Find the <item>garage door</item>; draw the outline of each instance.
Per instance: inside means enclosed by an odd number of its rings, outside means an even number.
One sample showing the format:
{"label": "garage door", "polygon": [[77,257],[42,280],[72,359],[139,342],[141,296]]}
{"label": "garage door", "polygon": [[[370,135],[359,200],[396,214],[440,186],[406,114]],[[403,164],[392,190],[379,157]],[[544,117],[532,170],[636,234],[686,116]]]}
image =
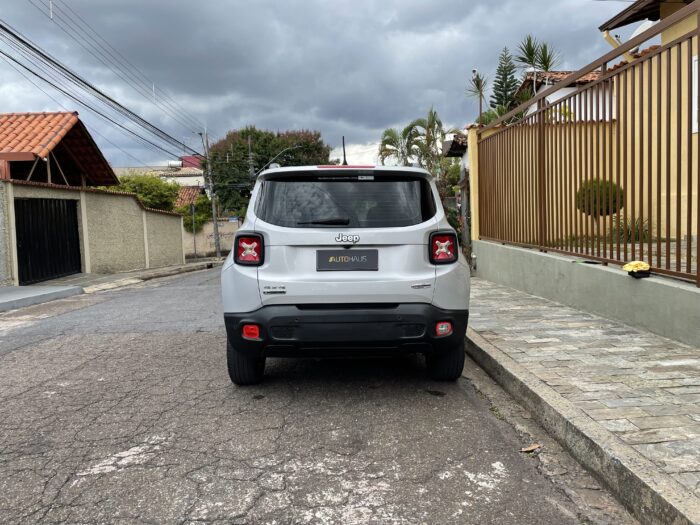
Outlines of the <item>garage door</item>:
{"label": "garage door", "polygon": [[15,222],[17,245],[19,284],[30,284],[81,272],[81,265],[77,211],[77,201],[52,199],[15,199]]}

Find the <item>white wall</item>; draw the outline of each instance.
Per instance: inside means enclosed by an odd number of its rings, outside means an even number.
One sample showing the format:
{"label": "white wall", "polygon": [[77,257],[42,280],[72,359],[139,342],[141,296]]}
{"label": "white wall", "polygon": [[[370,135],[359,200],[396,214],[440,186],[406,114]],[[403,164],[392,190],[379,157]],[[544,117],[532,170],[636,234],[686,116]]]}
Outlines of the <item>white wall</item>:
{"label": "white wall", "polygon": [[174,183],[183,186],[197,186],[204,187],[205,184],[203,175],[194,175],[192,176],[181,176],[175,177],[161,176],[160,178],[165,181],[170,183]]}
{"label": "white wall", "polygon": [[[594,120],[601,120],[609,121],[615,118],[615,106],[613,102],[612,109],[610,103],[609,85],[605,84],[600,86],[600,92],[596,94],[595,90],[589,90],[584,92],[581,96],[576,99],[570,99],[564,103],[574,115],[575,121]],[[567,87],[559,90],[546,98],[547,104],[552,104],[576,92],[580,88],[574,87]],[[527,114],[531,116],[537,109],[537,104],[532,104],[529,108]],[[565,115],[562,115],[560,119],[565,120]],[[586,111],[584,111],[584,102],[586,106]],[[543,91],[543,88],[538,91]]]}

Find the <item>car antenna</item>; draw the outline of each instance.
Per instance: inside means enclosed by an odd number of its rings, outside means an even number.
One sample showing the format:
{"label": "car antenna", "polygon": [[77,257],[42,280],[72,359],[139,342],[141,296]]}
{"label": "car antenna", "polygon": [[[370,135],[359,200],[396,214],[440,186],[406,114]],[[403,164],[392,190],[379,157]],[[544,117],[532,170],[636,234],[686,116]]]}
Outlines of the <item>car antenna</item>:
{"label": "car antenna", "polygon": [[347,166],[348,165],[346,157],[345,145],[345,141],[344,136],[342,136],[342,140],[343,156],[343,160],[342,164],[343,166]]}

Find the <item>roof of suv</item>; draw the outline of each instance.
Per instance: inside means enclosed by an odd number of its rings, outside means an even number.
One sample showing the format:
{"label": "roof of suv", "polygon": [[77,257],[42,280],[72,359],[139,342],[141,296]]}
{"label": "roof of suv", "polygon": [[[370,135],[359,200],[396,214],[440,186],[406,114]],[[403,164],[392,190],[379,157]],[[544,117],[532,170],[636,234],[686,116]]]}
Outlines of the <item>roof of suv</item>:
{"label": "roof of suv", "polygon": [[398,176],[409,174],[425,177],[430,177],[429,172],[422,168],[414,167],[392,166],[351,165],[323,165],[319,166],[306,166],[284,167],[269,169],[262,172],[258,178],[265,178],[270,175],[274,175],[288,173],[293,173],[297,175],[302,175],[305,173],[310,176],[314,176],[319,172],[336,172],[340,174],[345,171],[370,171],[379,172],[385,175],[390,175],[394,174]]}

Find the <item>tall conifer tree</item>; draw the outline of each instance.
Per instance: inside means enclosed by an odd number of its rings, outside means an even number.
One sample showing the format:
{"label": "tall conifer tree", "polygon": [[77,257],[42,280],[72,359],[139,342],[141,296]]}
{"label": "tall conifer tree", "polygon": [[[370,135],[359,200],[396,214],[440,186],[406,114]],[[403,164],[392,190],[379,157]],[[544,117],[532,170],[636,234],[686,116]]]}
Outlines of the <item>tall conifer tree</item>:
{"label": "tall conifer tree", "polygon": [[515,95],[519,84],[516,78],[516,67],[511,54],[507,47],[504,47],[499,56],[499,61],[493,84],[493,92],[490,98],[490,107],[495,108],[501,107],[511,109],[514,103]]}

